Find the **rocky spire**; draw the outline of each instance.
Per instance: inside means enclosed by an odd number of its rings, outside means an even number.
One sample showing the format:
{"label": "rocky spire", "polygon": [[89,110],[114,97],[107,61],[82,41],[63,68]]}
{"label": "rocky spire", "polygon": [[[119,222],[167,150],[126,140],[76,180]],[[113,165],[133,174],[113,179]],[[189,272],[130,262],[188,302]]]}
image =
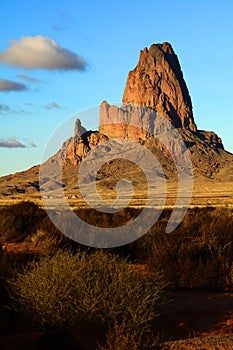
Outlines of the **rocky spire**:
{"label": "rocky spire", "polygon": [[74,138],[78,138],[82,135],[87,131],[82,125],[80,119],[76,119],[75,123],[74,132]]}
{"label": "rocky spire", "polygon": [[177,57],[170,43],[165,43],[161,44],[153,44],[148,51],[147,47],[141,51],[139,61],[135,69],[129,72],[128,78],[124,92],[123,99],[123,103],[132,103],[141,106],[146,106],[151,108],[170,121],[177,128],[184,127],[195,132],[197,128],[194,119],[192,109],[192,104],[188,89],[184,80],[180,65]]}

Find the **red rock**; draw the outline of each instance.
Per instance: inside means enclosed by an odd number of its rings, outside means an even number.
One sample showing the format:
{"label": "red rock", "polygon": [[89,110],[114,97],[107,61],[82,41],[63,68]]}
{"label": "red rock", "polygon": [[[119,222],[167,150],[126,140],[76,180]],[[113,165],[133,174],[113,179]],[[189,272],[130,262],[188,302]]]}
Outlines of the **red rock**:
{"label": "red rock", "polygon": [[[76,165],[85,157],[88,152],[98,144],[103,142],[109,138],[128,138],[132,140],[148,140],[170,129],[172,124],[175,128],[179,128],[188,147],[192,146],[200,141],[204,146],[210,146],[215,149],[223,148],[221,140],[216,134],[212,132],[198,131],[193,117],[192,104],[188,89],[184,80],[180,65],[177,57],[172,47],[169,43],[155,44],[141,51],[138,63],[134,70],[130,71],[128,77],[123,97],[123,102],[121,107],[110,105],[107,101],[103,101],[100,107],[100,114],[99,131],[86,131],[78,118],[75,123],[74,137],[65,142],[61,150],[60,159],[66,163],[70,163]],[[169,140],[170,149],[179,157],[183,155],[184,150],[176,139],[171,137]],[[170,157],[168,152],[161,142],[157,142],[157,147],[163,152],[166,157]]]}
{"label": "red rock", "polygon": [[141,52],[138,64],[137,65],[134,70],[130,71],[128,77],[123,97],[123,102],[149,107],[156,111],[162,116],[168,119],[176,128],[185,127],[193,131],[197,129],[194,120],[192,108],[192,104],[188,89],[184,80],[180,65],[177,57],[172,47],[169,43],[165,43],[161,44],[155,44],[151,46],[149,50],[146,48]]}

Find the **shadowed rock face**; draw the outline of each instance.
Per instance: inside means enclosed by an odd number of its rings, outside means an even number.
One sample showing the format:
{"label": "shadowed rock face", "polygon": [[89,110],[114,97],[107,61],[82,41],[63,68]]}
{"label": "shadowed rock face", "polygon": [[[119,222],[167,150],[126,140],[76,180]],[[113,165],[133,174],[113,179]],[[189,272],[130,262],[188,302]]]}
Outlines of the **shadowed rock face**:
{"label": "shadowed rock face", "polygon": [[132,103],[141,106],[147,106],[157,111],[157,113],[169,120],[176,128],[185,127],[192,131],[196,131],[196,125],[194,121],[192,109],[192,104],[188,89],[184,80],[180,65],[177,57],[172,47],[169,43],[164,43],[162,44],[155,44],[151,46],[149,50],[146,48],[141,51],[139,61],[135,69],[129,72],[128,78],[124,92],[123,99],[123,103]]}
{"label": "shadowed rock face", "polygon": [[[79,164],[89,151],[97,145],[102,143],[106,141],[107,137],[99,132],[97,131],[83,131],[87,129],[82,127],[81,123],[78,118],[75,124],[74,136],[64,142],[62,147],[58,154],[55,156],[57,161],[64,163],[66,165],[69,163],[75,165]],[[79,129],[76,128],[78,123]],[[81,135],[80,133],[81,130]]]}
{"label": "shadowed rock face", "polygon": [[100,120],[99,131],[104,134],[111,138],[127,138],[133,140],[145,140],[151,137],[158,135],[171,129],[171,124],[164,118],[160,117],[156,111],[150,108],[143,106],[135,105],[128,103],[123,103],[122,107],[118,107],[114,105],[110,105],[105,101],[103,101],[100,107]]}

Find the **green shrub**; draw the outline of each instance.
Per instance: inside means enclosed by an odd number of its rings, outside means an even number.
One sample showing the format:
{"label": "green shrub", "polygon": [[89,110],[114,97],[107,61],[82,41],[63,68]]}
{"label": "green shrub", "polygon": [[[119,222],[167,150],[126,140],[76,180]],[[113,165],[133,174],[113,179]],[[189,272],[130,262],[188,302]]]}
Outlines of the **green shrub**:
{"label": "green shrub", "polygon": [[157,316],[163,297],[164,282],[157,276],[148,277],[138,274],[124,261],[107,253],[99,251],[93,254],[81,253],[74,255],[67,251],[63,252],[59,251],[53,257],[44,257],[38,262],[32,262],[23,272],[17,272],[14,278],[9,280],[9,288],[16,307],[24,311],[29,318],[37,322],[43,329],[61,332],[61,330],[74,331],[84,327],[97,327],[111,328],[115,323],[120,325],[124,322],[131,330],[140,328],[145,333],[150,332],[150,322]]}

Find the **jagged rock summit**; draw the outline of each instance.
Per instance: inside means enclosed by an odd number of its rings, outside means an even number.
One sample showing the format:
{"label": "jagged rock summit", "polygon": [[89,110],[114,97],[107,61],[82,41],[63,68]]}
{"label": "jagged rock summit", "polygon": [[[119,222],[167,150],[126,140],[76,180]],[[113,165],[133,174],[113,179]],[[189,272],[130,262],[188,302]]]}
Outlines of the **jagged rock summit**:
{"label": "jagged rock summit", "polygon": [[[149,112],[149,110],[156,111],[157,114],[171,122],[175,128],[185,128],[194,132],[198,130],[194,120],[191,100],[188,89],[184,80],[182,71],[177,57],[170,43],[166,42],[162,44],[153,44],[149,49],[147,48],[141,51],[138,63],[134,70],[129,72],[127,81],[122,101],[123,105],[120,110],[115,106],[111,106],[105,101],[102,103],[100,111],[100,131],[110,137],[116,136],[116,127],[110,125],[112,121],[122,123],[123,120],[129,124],[137,118],[136,123],[148,130],[154,124],[155,116]],[[130,120],[125,119],[124,107],[131,104],[144,110],[136,111]],[[140,133],[140,137],[147,138],[147,133]],[[151,133],[154,134],[158,131],[152,128]],[[146,113],[142,121],[139,117]],[[134,138],[134,135],[131,133],[130,137]],[[118,134],[121,132],[118,129]]]}
{"label": "jagged rock summit", "polygon": [[197,130],[193,115],[192,104],[188,89],[184,80],[182,71],[177,57],[170,43],[165,42],[161,44],[152,44],[148,51],[147,47],[141,51],[138,63],[134,70],[129,72],[123,98],[123,103],[132,103],[141,106],[145,106],[157,111],[157,113],[166,118],[177,128],[186,127],[193,131]]}
{"label": "jagged rock summit", "polygon": [[[166,131],[167,127],[166,123],[161,120],[156,119],[156,114],[167,120],[175,127],[187,131],[210,146],[216,148],[224,148],[221,139],[213,132],[199,131],[194,120],[191,97],[184,79],[180,64],[178,58],[170,44],[166,42],[161,44],[153,44],[149,49],[147,48],[141,51],[137,66],[129,72],[127,81],[123,96],[121,107],[110,105],[104,100],[100,107],[100,114],[99,131],[111,138],[120,137],[134,139],[147,139],[152,135],[156,136],[160,132]],[[134,128],[135,124],[138,127]]]}

